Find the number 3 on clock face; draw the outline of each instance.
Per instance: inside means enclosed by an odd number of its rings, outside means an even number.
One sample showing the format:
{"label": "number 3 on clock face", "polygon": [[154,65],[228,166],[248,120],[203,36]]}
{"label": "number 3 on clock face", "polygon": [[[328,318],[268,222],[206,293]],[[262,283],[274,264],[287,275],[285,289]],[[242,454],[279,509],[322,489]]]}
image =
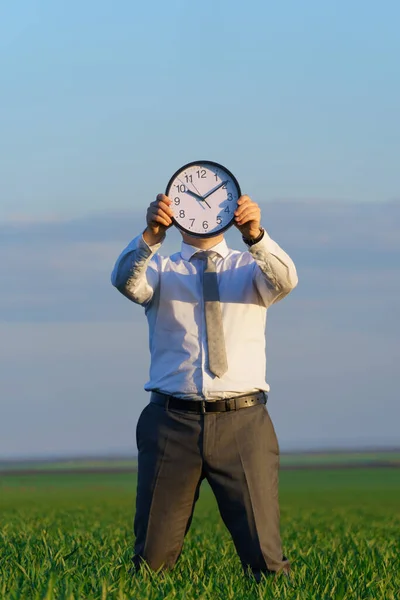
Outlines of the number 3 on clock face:
{"label": "number 3 on clock face", "polygon": [[231,172],[220,164],[210,161],[195,161],[187,164],[180,168],[171,178],[166,189],[166,194],[172,202],[172,209],[174,213],[173,223],[181,230],[197,237],[214,237],[227,229],[234,223],[234,212],[237,206],[237,201],[241,195],[239,183]]}

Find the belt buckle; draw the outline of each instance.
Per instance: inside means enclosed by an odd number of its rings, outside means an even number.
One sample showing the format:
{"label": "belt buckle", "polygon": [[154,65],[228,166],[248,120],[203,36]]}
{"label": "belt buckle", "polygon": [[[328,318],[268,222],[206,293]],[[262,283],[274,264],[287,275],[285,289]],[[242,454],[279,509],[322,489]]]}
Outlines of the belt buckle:
{"label": "belt buckle", "polygon": [[229,399],[225,399],[225,402],[226,412],[229,412],[233,410],[236,410],[236,399],[234,398],[227,398]]}
{"label": "belt buckle", "polygon": [[202,415],[206,414],[207,410],[206,412],[206,401],[204,400],[199,401],[201,402],[201,411],[200,411]]}

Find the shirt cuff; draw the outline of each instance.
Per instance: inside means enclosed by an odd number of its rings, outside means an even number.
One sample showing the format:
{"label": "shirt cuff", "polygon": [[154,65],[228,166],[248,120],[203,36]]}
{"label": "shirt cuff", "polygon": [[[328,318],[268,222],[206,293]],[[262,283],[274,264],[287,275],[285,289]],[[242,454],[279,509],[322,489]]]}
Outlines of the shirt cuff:
{"label": "shirt cuff", "polygon": [[264,228],[264,234],[261,240],[255,244],[249,246],[248,251],[252,254],[256,255],[257,253],[262,252],[272,253],[276,246],[274,241],[270,237]]}
{"label": "shirt cuff", "polygon": [[146,259],[150,258],[157,252],[161,245],[161,243],[150,246],[144,241],[142,234],[135,237],[124,250],[118,260],[117,265],[123,257],[132,252],[135,252],[136,256],[146,260]]}
{"label": "shirt cuff", "polygon": [[153,245],[146,244],[148,243],[144,240],[143,234],[137,238],[138,242],[137,243],[137,247],[142,249],[145,250],[147,249],[151,254],[155,254],[158,251],[162,244],[165,239],[165,234],[160,243],[158,243]]}

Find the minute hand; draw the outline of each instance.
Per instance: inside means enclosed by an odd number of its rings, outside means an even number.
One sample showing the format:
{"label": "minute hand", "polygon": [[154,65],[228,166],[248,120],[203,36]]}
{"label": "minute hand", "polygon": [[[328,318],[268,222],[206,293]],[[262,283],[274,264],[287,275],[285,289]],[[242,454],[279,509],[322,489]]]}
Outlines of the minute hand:
{"label": "minute hand", "polygon": [[201,195],[194,192],[188,189],[186,189],[186,193],[187,193],[197,198],[202,201],[204,200],[203,196],[201,196]]}
{"label": "minute hand", "polygon": [[206,201],[204,197],[191,191],[192,190],[187,189],[186,192],[187,193],[194,196],[195,197],[199,200],[206,203],[209,208],[211,208],[207,201]]}
{"label": "minute hand", "polygon": [[203,196],[203,200],[207,198],[215,192],[224,185],[227,184],[228,180],[222,182],[217,186]]}

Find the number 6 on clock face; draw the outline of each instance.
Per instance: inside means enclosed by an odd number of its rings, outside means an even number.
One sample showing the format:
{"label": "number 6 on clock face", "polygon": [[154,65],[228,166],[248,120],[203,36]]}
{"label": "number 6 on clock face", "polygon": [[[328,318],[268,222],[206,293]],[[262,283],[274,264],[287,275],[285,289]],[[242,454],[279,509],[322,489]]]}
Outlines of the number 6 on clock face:
{"label": "number 6 on clock face", "polygon": [[172,209],[174,213],[173,222],[180,230],[197,237],[214,237],[227,229],[234,223],[234,212],[237,207],[237,201],[241,195],[239,183],[231,172],[220,164],[210,161],[195,161],[182,166],[171,178],[166,189],[166,194],[172,202]]}

